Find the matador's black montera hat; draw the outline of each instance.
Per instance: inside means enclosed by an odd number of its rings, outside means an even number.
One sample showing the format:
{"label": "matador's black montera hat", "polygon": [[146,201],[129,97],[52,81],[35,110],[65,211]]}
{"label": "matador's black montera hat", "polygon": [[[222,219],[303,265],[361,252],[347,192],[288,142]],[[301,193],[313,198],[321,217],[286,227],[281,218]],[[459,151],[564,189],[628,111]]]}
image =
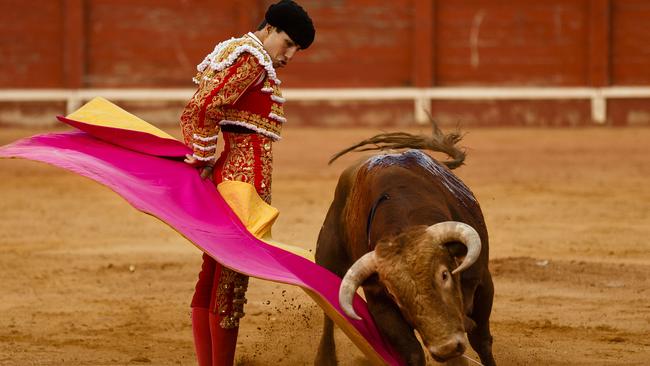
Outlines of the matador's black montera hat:
{"label": "matador's black montera hat", "polygon": [[315,35],[315,30],[311,19],[305,10],[292,0],[283,0],[270,6],[265,15],[265,19],[267,23],[283,31],[296,43],[303,49],[308,48],[313,42]]}

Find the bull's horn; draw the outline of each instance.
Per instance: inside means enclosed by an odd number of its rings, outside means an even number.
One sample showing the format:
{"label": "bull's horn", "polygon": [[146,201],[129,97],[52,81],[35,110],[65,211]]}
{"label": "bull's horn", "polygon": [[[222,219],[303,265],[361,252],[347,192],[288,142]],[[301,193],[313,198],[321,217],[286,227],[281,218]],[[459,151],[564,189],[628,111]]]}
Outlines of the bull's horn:
{"label": "bull's horn", "polygon": [[476,230],[470,226],[460,222],[450,221],[435,224],[427,228],[427,230],[434,240],[434,245],[443,244],[450,241],[461,241],[467,248],[467,254],[461,264],[451,273],[455,274],[461,272],[470,267],[478,258],[481,252],[481,242],[480,237]]}
{"label": "bull's horn", "polygon": [[353,308],[353,299],[357,289],[369,276],[376,272],[376,266],[377,268],[375,252],[372,251],[367,253],[357,260],[350,268],[345,275],[341,283],[339,291],[339,302],[342,309],[349,317],[358,320],[362,320],[355,312]]}

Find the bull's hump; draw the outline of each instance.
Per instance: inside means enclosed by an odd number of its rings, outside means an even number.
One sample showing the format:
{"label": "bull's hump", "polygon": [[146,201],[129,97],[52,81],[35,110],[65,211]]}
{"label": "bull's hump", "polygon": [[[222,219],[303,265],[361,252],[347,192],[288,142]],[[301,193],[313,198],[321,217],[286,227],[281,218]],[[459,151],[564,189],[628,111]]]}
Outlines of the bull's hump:
{"label": "bull's hump", "polygon": [[418,166],[431,175],[433,179],[437,179],[461,202],[468,200],[476,202],[475,197],[466,185],[457,177],[441,164],[426,154],[419,150],[412,149],[401,153],[381,154],[370,157],[366,162],[368,170],[378,169],[391,166],[400,166],[406,168],[414,165]]}

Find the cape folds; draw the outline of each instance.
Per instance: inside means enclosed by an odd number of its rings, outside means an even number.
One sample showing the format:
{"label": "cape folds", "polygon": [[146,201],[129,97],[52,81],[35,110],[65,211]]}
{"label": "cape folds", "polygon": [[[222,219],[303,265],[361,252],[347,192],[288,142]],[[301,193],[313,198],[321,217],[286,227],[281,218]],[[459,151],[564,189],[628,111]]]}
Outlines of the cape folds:
{"label": "cape folds", "polygon": [[[22,158],[44,162],[66,169],[91,179],[110,188],[139,210],[153,215],[176,230],[198,248],[226,266],[249,276],[299,286],[329,315],[374,364],[402,365],[402,361],[381,337],[363,300],[357,295],[354,301],[355,310],[363,320],[353,320],[344,315],[338,302],[339,277],[316,264],[300,251],[292,250],[290,246],[260,239],[255,235],[263,235],[275,214],[272,209],[247,204],[249,198],[229,198],[229,202],[239,202],[236,214],[211,182],[201,179],[194,168],[182,162],[182,157],[190,150],[183,143],[103,99],[95,99],[68,117],[58,117],[61,121],[77,127],[76,131],[40,135],[24,139],[0,148],[0,157]],[[250,210],[264,209],[270,219],[260,219],[260,215],[252,215]],[[244,191],[249,196],[256,191],[252,188]]]}

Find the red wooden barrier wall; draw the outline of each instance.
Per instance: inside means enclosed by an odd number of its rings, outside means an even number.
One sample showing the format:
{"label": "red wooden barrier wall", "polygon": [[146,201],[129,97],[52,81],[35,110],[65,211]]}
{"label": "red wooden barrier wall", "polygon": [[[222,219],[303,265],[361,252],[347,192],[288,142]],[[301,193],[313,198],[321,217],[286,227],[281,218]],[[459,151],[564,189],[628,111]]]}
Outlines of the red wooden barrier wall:
{"label": "red wooden barrier wall", "polygon": [[[333,87],[530,86],[599,86],[650,85],[650,2],[646,0],[549,0],[545,1],[473,0],[301,0],[301,4],[310,12],[317,27],[316,43],[309,50],[299,53],[294,61],[279,74],[287,87],[327,88]],[[244,33],[257,25],[271,0],[63,0],[1,0],[0,5],[0,89],[21,88],[190,87],[196,64],[221,40]],[[435,102],[434,112],[450,115],[467,104]],[[639,103],[626,103],[647,116],[650,125],[650,108],[639,107]],[[589,116],[588,105],[579,107],[579,114]],[[500,111],[507,107],[501,102]]]}

